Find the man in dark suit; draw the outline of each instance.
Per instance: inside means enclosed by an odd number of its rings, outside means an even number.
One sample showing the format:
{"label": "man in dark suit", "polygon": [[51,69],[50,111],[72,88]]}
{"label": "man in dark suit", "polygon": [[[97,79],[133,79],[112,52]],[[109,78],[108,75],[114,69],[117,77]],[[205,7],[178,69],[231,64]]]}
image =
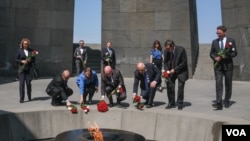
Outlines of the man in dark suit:
{"label": "man in dark suit", "polygon": [[31,77],[31,73],[30,73],[32,68],[35,64],[35,58],[36,52],[33,52],[34,50],[30,48],[30,40],[26,38],[23,38],[21,41],[21,46],[18,50],[16,56],[16,61],[18,65],[19,83],[19,85],[20,101],[18,102],[22,103],[24,102],[25,92],[25,82],[26,84],[27,90],[28,100],[31,101],[31,92],[32,88],[31,83],[32,78]]}
{"label": "man in dark suit", "polygon": [[101,93],[102,99],[103,101],[105,94],[108,97],[109,101],[109,107],[113,107],[114,105],[113,101],[112,94],[114,94],[116,89],[120,87],[122,87],[123,91],[120,93],[116,94],[117,100],[117,105],[120,107],[125,107],[125,106],[121,104],[121,100],[122,101],[126,99],[126,90],[122,74],[121,73],[119,70],[113,70],[110,66],[106,66],[104,69],[104,73],[102,73],[101,78]]}
{"label": "man in dark suit", "polygon": [[222,100],[223,90],[223,76],[225,76],[225,93],[224,104],[225,108],[229,108],[229,101],[231,97],[232,93],[232,86],[233,66],[233,59],[231,59],[238,55],[237,54],[235,40],[226,36],[226,27],[222,25],[217,27],[217,33],[216,31],[218,38],[214,40],[213,41],[211,47],[210,56],[211,58],[214,62],[214,69],[216,85],[216,103],[212,105],[217,110],[222,110],[223,108]]}
{"label": "man in dark suit", "polygon": [[148,63],[145,64],[140,62],[140,63],[137,64],[137,68],[134,72],[134,79],[133,90],[133,94],[134,96],[138,94],[138,86],[140,81],[141,94],[142,98],[146,100],[145,105],[149,108],[153,107],[153,103],[156,91],[156,87],[159,82],[161,78],[161,72],[154,64]]}
{"label": "man in dark suit", "polygon": [[103,61],[103,67],[107,66],[111,66],[112,69],[115,69],[116,63],[116,57],[115,52],[113,48],[111,48],[112,46],[112,44],[109,40],[106,45],[106,48],[102,48],[102,55],[101,57]]}
{"label": "man in dark suit", "polygon": [[71,102],[67,98],[73,94],[73,90],[67,86],[68,79],[70,78],[70,71],[68,70],[64,70],[61,75],[56,75],[48,85],[46,89],[46,93],[50,96],[52,97],[51,105],[54,106],[58,106],[62,105],[62,100],[66,101],[66,106],[70,106],[71,104]]}
{"label": "man in dark suit", "polygon": [[167,88],[167,93],[169,102],[167,106],[166,105],[166,109],[174,108],[176,106],[175,99],[175,82],[177,78],[178,80],[178,85],[177,100],[178,110],[182,110],[183,106],[184,94],[184,89],[185,83],[189,76],[188,77],[188,72],[187,57],[186,52],[184,48],[180,46],[175,46],[175,44],[173,40],[168,40],[165,42],[164,61],[164,70],[168,72],[169,73],[169,77],[167,82],[166,80]]}
{"label": "man in dark suit", "polygon": [[81,40],[79,42],[79,47],[76,48],[74,52],[74,56],[76,59],[75,58],[76,68],[76,72],[78,76],[81,72],[82,73],[83,70],[86,65],[88,56],[86,47],[84,47],[84,42],[85,41]]}

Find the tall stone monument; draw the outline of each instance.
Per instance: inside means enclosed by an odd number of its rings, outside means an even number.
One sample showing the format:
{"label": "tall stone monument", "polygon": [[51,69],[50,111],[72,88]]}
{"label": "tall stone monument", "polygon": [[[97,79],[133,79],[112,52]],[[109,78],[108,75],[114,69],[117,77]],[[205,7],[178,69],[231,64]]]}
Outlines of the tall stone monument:
{"label": "tall stone monument", "polygon": [[117,69],[120,69],[125,77],[132,77],[135,69],[138,62],[149,62],[149,52],[152,47],[154,40],[159,40],[164,49],[164,42],[168,39],[173,39],[177,45],[181,45],[186,49],[188,57],[188,63],[190,76],[191,78],[194,71],[198,53],[198,38],[196,10],[196,0],[123,0],[102,0],[102,47],[105,47],[106,42],[110,40],[111,41],[116,52],[117,60]]}

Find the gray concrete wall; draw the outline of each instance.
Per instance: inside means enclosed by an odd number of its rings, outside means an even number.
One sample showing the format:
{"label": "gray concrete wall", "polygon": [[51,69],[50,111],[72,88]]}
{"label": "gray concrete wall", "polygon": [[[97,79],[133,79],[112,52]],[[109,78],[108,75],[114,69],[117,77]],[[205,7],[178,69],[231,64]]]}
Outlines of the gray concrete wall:
{"label": "gray concrete wall", "polygon": [[238,53],[238,55],[234,60],[234,64],[235,68],[234,73],[234,79],[237,80],[250,81],[250,61],[249,63],[250,58],[249,53],[250,55],[250,17],[249,19],[250,12],[250,8],[249,10],[250,5],[250,1],[248,0],[242,0],[238,1],[232,0],[221,0],[222,6],[222,20],[224,25],[228,27],[227,35],[235,39]]}
{"label": "gray concrete wall", "polygon": [[61,70],[66,68],[71,69],[72,65],[72,54],[73,32],[74,4],[74,0],[15,0],[0,0],[0,68],[0,75],[16,75],[18,69],[14,67],[15,63],[15,58],[16,50],[18,49],[20,40],[25,37],[31,39],[31,47],[39,51],[39,54],[36,58],[37,66],[40,71],[41,75],[53,75],[56,73],[61,72]]}
{"label": "gray concrete wall", "polygon": [[205,116],[201,114],[178,112],[168,111],[170,112],[161,113],[157,110],[150,112],[134,110],[111,110],[106,114],[98,112],[94,110],[87,114],[81,111],[75,115],[66,110],[59,110],[55,108],[48,110],[39,110],[31,111],[29,110],[21,112],[0,114],[0,134],[1,132],[0,140],[9,140],[14,141],[52,138],[65,131],[77,129],[88,128],[89,123],[95,122],[102,128],[118,129],[130,131],[143,135],[146,139],[162,141],[170,140],[171,141],[221,141],[221,125],[226,124],[249,124],[249,121],[225,117],[215,116]]}
{"label": "gray concrete wall", "polygon": [[110,40],[113,42],[113,46],[116,52],[117,60],[117,69],[121,70],[125,77],[132,77],[137,63],[141,61],[144,62],[149,62],[149,53],[153,43],[156,39],[160,41],[162,46],[164,46],[164,42],[168,39],[173,39],[177,45],[185,47],[187,52],[190,77],[192,77],[193,72],[197,58],[198,52],[198,39],[196,11],[196,5],[195,0],[174,0],[176,1],[168,0],[125,0],[102,0],[102,47],[105,47],[107,41]]}

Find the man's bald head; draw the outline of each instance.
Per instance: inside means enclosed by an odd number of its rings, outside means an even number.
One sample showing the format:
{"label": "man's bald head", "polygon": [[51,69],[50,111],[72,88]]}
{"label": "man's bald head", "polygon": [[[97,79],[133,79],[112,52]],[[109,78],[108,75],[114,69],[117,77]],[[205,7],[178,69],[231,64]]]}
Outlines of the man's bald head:
{"label": "man's bald head", "polygon": [[70,71],[69,70],[65,70],[62,72],[62,76],[64,80],[68,80],[70,76]]}
{"label": "man's bald head", "polygon": [[137,64],[137,69],[139,73],[144,73],[145,69],[145,64],[141,62]]}
{"label": "man's bald head", "polygon": [[110,76],[112,71],[112,68],[110,66],[106,66],[104,69],[104,72],[106,76]]}

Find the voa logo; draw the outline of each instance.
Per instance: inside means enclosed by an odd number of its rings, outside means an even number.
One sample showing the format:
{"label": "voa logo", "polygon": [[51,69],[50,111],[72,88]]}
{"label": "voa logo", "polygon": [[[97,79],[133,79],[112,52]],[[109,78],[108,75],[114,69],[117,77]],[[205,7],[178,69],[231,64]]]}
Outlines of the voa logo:
{"label": "voa logo", "polygon": [[246,136],[246,133],[244,129],[226,129],[226,132],[228,136]]}

